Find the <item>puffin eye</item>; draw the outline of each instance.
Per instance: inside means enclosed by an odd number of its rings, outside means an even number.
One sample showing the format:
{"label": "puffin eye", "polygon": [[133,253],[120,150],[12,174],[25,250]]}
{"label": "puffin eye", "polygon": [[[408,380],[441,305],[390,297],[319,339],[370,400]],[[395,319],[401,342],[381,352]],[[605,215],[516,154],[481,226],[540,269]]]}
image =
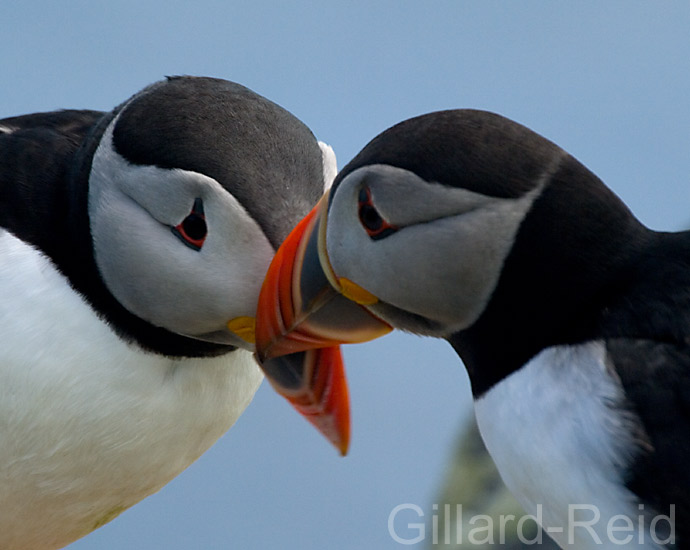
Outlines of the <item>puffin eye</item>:
{"label": "puffin eye", "polygon": [[190,213],[181,223],[176,226],[171,228],[173,234],[177,237],[187,246],[197,251],[201,250],[208,232],[204,213],[202,200],[196,197],[194,204]]}
{"label": "puffin eye", "polygon": [[358,200],[358,213],[360,222],[372,240],[379,240],[397,231],[397,227],[389,223],[381,216],[376,208],[373,204],[369,188],[364,187],[359,191]]}

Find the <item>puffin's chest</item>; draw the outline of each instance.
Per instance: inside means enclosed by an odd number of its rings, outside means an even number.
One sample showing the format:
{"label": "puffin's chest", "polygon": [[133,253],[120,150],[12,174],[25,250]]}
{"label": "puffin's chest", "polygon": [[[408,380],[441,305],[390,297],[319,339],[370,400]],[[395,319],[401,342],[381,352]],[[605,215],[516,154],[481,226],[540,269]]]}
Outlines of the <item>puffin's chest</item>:
{"label": "puffin's chest", "polygon": [[[631,532],[634,536],[628,546],[634,546],[642,538],[643,544],[635,547],[658,548],[644,528],[641,538],[638,522],[645,509],[624,485],[624,474],[635,453],[634,434],[635,416],[621,408],[624,393],[615,375],[607,367],[604,345],[599,341],[585,344],[546,349],[519,370],[497,384],[475,402],[476,415],[482,437],[506,484],[527,512],[537,517],[547,533],[562,546],[582,549],[618,547]],[[615,528],[630,525],[620,515],[628,516],[633,523],[633,530],[625,533]]]}
{"label": "puffin's chest", "polygon": [[8,233],[0,229],[0,324],[3,334],[0,359],[0,548],[54,548],[84,535],[164,485],[200,456],[231,426],[250,401],[262,378],[249,352],[237,351],[219,358],[176,360],[148,353],[122,342],[94,313],[46,258]]}

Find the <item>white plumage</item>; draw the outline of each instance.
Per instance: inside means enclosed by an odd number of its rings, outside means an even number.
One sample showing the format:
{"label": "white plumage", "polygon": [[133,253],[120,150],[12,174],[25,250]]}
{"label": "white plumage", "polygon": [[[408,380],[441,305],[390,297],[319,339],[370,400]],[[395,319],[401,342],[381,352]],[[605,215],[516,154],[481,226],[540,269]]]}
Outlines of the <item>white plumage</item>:
{"label": "white plumage", "polygon": [[144,89],[111,112],[71,110],[25,115],[0,121],[0,372],[0,550],[54,550],[82,537],[157,490],[191,464],[232,426],[251,400],[263,377],[252,355],[254,316],[261,282],[275,250],[290,229],[316,202],[335,173],[334,153],[289,112],[238,84],[212,78],[172,77]]}
{"label": "white plumage", "polygon": [[[619,548],[606,529],[612,518],[623,513],[633,519],[640,515],[635,495],[626,488],[622,476],[633,459],[635,417],[625,410],[623,389],[613,370],[606,366],[606,352],[602,342],[592,342],[581,345],[547,348],[517,371],[506,377],[475,402],[477,422],[484,441],[506,484],[527,512],[539,518],[545,531],[562,547],[583,550]],[[629,544],[637,548],[659,548],[650,534],[645,532],[641,545]],[[620,508],[624,502],[630,503],[627,509]]]}
{"label": "white plumage", "polygon": [[0,236],[0,326],[4,326],[0,358],[0,412],[2,440],[0,447],[0,511],[0,549],[57,548],[91,531],[161,487],[187,467],[229,429],[249,403],[263,377],[249,352],[242,350],[218,358],[174,359],[150,353],[124,343],[69,286],[66,280],[41,253],[3,230]]}

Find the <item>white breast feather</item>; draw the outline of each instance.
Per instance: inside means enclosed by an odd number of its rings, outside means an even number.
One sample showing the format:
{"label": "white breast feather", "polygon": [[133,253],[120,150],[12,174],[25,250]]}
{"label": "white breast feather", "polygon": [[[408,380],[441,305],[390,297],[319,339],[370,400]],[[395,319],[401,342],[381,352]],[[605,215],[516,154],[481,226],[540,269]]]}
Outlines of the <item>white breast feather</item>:
{"label": "white breast feather", "polygon": [[[536,516],[541,506],[544,530],[564,548],[591,549],[621,548],[609,540],[606,529],[609,519],[619,514],[625,514],[633,520],[636,528],[633,541],[624,547],[658,548],[649,534],[644,534],[642,546],[637,528],[640,512],[635,495],[624,487],[622,472],[631,459],[634,446],[632,431],[634,419],[619,407],[623,397],[622,387],[606,368],[604,346],[600,341],[587,344],[546,349],[519,370],[500,382],[475,402],[476,416],[482,437],[506,484],[527,512]],[[588,529],[568,520],[587,522],[595,516],[594,508],[579,509],[568,505],[595,506],[602,518],[591,526],[602,543],[598,545]],[[617,540],[625,539],[626,534],[614,533]]]}
{"label": "white breast feather", "polygon": [[3,332],[0,347],[0,549],[56,549],[84,535],[163,486],[193,462],[229,429],[251,400],[263,377],[249,352],[237,351],[219,358],[175,360],[146,352],[122,342],[73,290],[48,259],[7,232],[0,230],[0,326]]}

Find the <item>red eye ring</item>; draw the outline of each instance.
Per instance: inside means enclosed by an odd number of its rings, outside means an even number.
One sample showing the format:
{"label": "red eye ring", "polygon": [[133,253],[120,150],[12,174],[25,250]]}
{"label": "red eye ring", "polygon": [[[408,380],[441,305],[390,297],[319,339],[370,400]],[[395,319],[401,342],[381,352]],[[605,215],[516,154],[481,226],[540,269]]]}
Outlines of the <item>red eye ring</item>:
{"label": "red eye ring", "polygon": [[368,187],[364,187],[359,191],[358,200],[358,214],[360,222],[371,239],[376,240],[382,239],[397,231],[399,228],[391,224],[382,217],[374,205],[372,200],[371,193]]}
{"label": "red eye ring", "polygon": [[206,238],[208,232],[201,198],[197,198],[194,202],[191,212],[180,224],[171,228],[173,234],[177,237],[187,246],[196,251],[200,251]]}

